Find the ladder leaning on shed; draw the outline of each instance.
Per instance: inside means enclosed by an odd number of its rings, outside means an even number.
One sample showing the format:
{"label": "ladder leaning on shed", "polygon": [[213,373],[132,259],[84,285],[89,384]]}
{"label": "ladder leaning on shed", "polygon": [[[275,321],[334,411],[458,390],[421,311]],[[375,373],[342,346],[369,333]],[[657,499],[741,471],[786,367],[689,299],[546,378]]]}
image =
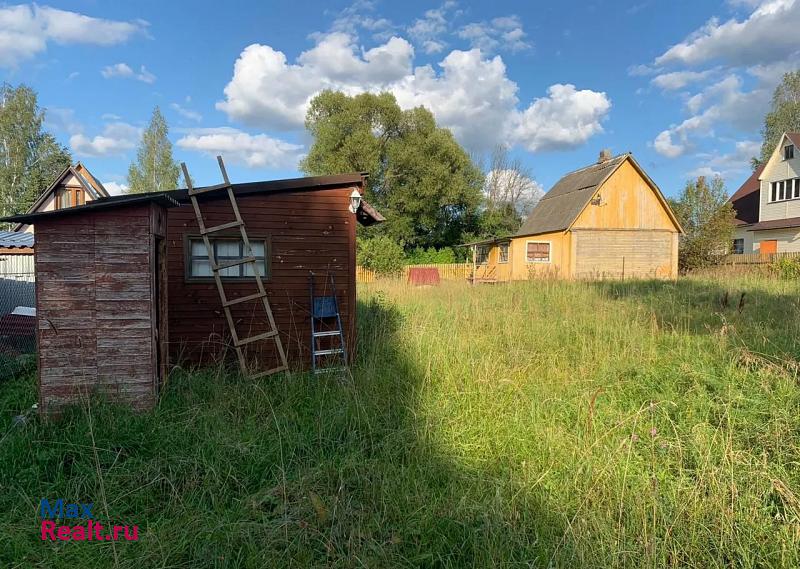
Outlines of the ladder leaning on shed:
{"label": "ladder leaning on shed", "polygon": [[[222,184],[194,189],[185,163],[181,164],[189,195],[207,252],[212,272],[229,328],[242,373],[253,379],[289,369],[286,356],[258,267],[256,258],[253,254],[243,221],[221,155],[217,158],[224,182]],[[260,299],[270,326],[269,331],[246,338],[239,338],[231,312],[231,306],[242,303]],[[205,226],[197,195],[225,188],[235,217],[235,221],[210,227]],[[228,300],[224,288],[220,272],[226,269],[250,263],[258,292],[250,295]],[[244,346],[263,340],[274,341],[279,358],[280,363],[277,367],[250,375],[243,351]],[[242,258],[218,264],[208,235],[234,228],[239,229],[244,248]]]}

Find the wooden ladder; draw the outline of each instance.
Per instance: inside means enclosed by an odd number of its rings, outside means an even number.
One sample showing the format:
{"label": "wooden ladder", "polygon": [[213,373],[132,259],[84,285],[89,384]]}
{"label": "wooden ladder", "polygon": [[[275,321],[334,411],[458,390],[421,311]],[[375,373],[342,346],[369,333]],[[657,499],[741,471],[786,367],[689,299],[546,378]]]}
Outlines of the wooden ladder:
{"label": "wooden ladder", "polygon": [[[253,254],[243,221],[221,155],[217,158],[224,182],[213,186],[194,188],[185,163],[180,164],[182,169],[198,224],[207,252],[212,272],[221,301],[243,376],[253,379],[273,374],[288,369],[286,356],[258,267],[256,258]],[[270,326],[269,331],[246,338],[239,338],[231,312],[231,306],[260,299]],[[206,228],[197,197],[199,194],[225,189],[235,217],[234,221]],[[258,293],[229,300],[227,299],[220,272],[228,268],[247,264],[251,266]],[[244,346],[263,340],[274,341],[279,356],[280,366],[250,375],[243,351]],[[217,264],[212,244],[209,235],[238,227],[244,245],[242,258],[227,262]]]}

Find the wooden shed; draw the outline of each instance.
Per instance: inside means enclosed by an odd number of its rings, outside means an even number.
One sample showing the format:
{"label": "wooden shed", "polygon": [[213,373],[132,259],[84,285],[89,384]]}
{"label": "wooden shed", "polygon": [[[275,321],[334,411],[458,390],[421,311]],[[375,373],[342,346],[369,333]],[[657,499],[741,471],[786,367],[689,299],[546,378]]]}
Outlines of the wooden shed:
{"label": "wooden shed", "polygon": [[469,244],[473,251],[473,277],[476,282],[494,282],[542,277],[587,279],[618,278],[676,278],[678,269],[678,241],[682,228],[658,187],[629,153],[614,157],[604,150],[596,163],[566,174],[544,196],[530,214],[516,234],[505,238],[491,239]]}
{"label": "wooden shed", "polygon": [[[66,210],[17,216],[8,220],[36,225],[36,275],[41,407],[46,411],[74,400],[83,391],[97,391],[141,409],[153,406],[169,364],[205,364],[218,362],[230,355],[231,335],[187,190],[108,198]],[[351,211],[352,190],[362,191],[365,176],[358,174],[234,184],[232,188],[291,368],[299,371],[310,367],[310,313],[309,272],[317,274],[321,287],[333,275],[338,300],[348,353],[353,358],[355,345],[355,224],[376,224],[384,218],[363,200],[354,215]],[[237,301],[253,295],[253,278],[242,264],[220,272],[238,337],[254,337],[270,326],[253,301]],[[208,190],[199,195],[205,227],[231,224],[232,213],[226,190]],[[217,264],[245,256],[237,228],[214,233],[211,241]],[[247,357],[266,369],[277,359],[273,342],[256,342],[248,346]]]}

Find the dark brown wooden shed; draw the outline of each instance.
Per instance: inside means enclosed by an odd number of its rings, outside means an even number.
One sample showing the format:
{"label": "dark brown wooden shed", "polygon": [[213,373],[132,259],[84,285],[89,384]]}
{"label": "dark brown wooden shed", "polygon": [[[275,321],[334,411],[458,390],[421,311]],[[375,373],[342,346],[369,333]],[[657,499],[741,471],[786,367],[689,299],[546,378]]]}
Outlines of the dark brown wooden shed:
{"label": "dark brown wooden shed", "polygon": [[[40,395],[40,406],[45,413],[77,400],[84,392],[99,392],[112,399],[145,409],[153,406],[169,365],[217,363],[230,354],[230,334],[187,190],[115,197],[68,209],[13,217],[8,220],[35,224],[35,245]],[[354,215],[350,210],[352,190],[362,191],[365,177],[359,173],[344,175],[237,184],[232,185],[291,369],[304,370],[310,366],[310,325],[309,272],[334,276],[347,349],[352,359],[355,345],[355,222],[370,225],[384,219],[364,200]],[[226,189],[200,194],[205,227],[226,224],[233,219]],[[230,307],[239,337],[249,337],[269,328],[254,302],[242,302]],[[254,279],[248,277],[246,264],[222,271],[228,301],[252,295]],[[244,256],[238,231],[214,233],[212,242],[217,263]],[[247,357],[266,369],[275,363],[274,341],[248,345]]]}

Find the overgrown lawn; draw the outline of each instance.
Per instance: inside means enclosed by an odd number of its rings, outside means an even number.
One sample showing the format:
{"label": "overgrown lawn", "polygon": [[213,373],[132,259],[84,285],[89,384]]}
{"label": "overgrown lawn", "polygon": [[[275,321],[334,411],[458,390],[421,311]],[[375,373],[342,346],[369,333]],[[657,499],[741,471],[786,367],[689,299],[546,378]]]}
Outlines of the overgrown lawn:
{"label": "overgrown lawn", "polygon": [[[34,418],[14,428],[11,421],[35,402],[35,380],[30,375],[0,381],[0,566],[19,567],[446,567],[797,567],[800,563],[800,287],[793,283],[760,279],[719,280],[688,278],[678,282],[572,283],[545,281],[474,287],[455,282],[424,290],[379,283],[360,291],[359,361],[346,379],[295,376],[250,382],[217,370],[173,373],[158,409],[139,416],[94,400],[52,424]],[[41,542],[37,509],[41,498],[93,503],[98,521],[139,526],[139,542]]]}

